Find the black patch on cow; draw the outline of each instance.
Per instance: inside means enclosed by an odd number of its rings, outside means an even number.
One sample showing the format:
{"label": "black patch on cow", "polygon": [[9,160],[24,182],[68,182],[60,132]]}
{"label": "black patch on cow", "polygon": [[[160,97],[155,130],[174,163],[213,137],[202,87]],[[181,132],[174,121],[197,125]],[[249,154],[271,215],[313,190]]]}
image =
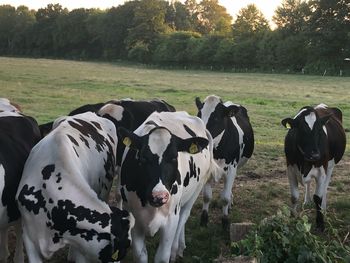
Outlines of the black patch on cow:
{"label": "black patch on cow", "polygon": [[78,158],[79,158],[79,155],[76,149],[75,148],[74,146],[73,149]]}
{"label": "black patch on cow", "polygon": [[186,125],[184,123],[183,127],[184,125],[184,128],[188,134],[192,136],[192,137],[196,137],[196,136],[195,132]]}
{"label": "black patch on cow", "polygon": [[43,179],[46,180],[50,179],[52,173],[54,172],[55,168],[55,164],[52,164],[45,166],[42,170]]}
{"label": "black patch on cow", "polygon": [[56,176],[57,178],[56,183],[60,183],[60,182],[62,179],[61,173],[60,173],[56,174]]}
{"label": "black patch on cow", "polygon": [[172,184],[174,185],[172,186],[170,194],[173,195],[174,195],[178,192],[178,188],[176,184]]}
{"label": "black patch on cow", "polygon": [[183,185],[185,186],[183,187],[187,187],[189,183],[190,178],[190,174],[191,173],[187,172],[185,177]]}
{"label": "black patch on cow", "polygon": [[86,140],[84,137],[88,137],[92,139],[95,143],[95,147],[98,152],[102,152],[104,148],[106,141],[107,141],[105,137],[99,133],[93,125],[88,122],[85,121],[80,119],[74,119],[75,121],[76,122],[70,121],[67,122],[74,128],[78,130],[81,134],[80,139],[84,138]]}
{"label": "black patch on cow", "polygon": [[[25,184],[21,190],[18,196],[18,200],[22,206],[24,206],[28,211],[32,212],[37,215],[39,213],[40,209],[42,209],[46,212],[47,210],[45,206],[46,206],[46,202],[42,194],[42,190],[34,191],[35,187],[34,186],[30,187],[26,184]],[[32,195],[37,200],[35,201],[31,199],[33,199]],[[26,198],[30,196],[30,199]]]}
{"label": "black patch on cow", "polygon": [[0,165],[2,165],[5,173],[4,176],[4,187],[0,195],[0,201],[7,211],[7,215],[10,222],[17,220],[20,216],[20,214],[16,203],[15,198],[22,175],[24,164],[32,147],[41,139],[40,131],[37,123],[33,118],[23,115],[19,116],[4,116],[0,118]]}
{"label": "black patch on cow", "polygon": [[62,189],[61,185],[59,188],[58,186],[58,190],[61,191]]}
{"label": "black patch on cow", "polygon": [[53,202],[53,201],[50,197],[49,199],[49,203],[52,204]]}
{"label": "black patch on cow", "polygon": [[57,205],[52,208],[51,212],[52,224],[51,229],[57,231],[53,240],[55,242],[59,242],[59,239],[63,236],[65,232],[69,232],[70,235],[75,236],[79,236],[87,241],[91,241],[95,236],[98,240],[105,239],[105,236],[100,234],[96,230],[92,229],[83,229],[78,226],[78,222],[85,220],[92,224],[98,224],[103,228],[107,226],[110,222],[110,215],[107,213],[101,213],[95,210],[90,209],[82,206],[77,206],[70,200],[58,200]]}
{"label": "black patch on cow", "polygon": [[113,137],[108,134],[108,137],[110,141],[114,144],[115,142],[113,138],[111,138]]}
{"label": "black patch on cow", "polygon": [[80,138],[81,141],[85,144],[87,148],[90,148],[88,140],[85,138],[84,137],[84,136],[80,134],[79,138]]}
{"label": "black patch on cow", "polygon": [[102,130],[102,129],[101,125],[97,122],[93,121],[91,121],[92,125],[93,123],[95,127],[96,126],[97,129]]}
{"label": "black patch on cow", "polygon": [[126,197],[124,188],[121,188],[120,192],[121,191],[122,200],[125,202],[127,202],[127,198]]}
{"label": "black patch on cow", "polygon": [[67,136],[70,140],[71,142],[77,146],[79,146],[79,144],[75,139],[74,137],[68,134]]}
{"label": "black patch on cow", "polygon": [[42,183],[44,184],[42,185],[43,189],[46,189],[46,183]]}
{"label": "black patch on cow", "polygon": [[156,127],[159,127],[159,125],[153,121],[149,121],[144,124],[146,125],[152,125]]}
{"label": "black patch on cow", "polygon": [[195,177],[199,176],[199,171],[200,171],[198,168],[198,174],[197,172],[196,163],[195,165],[194,160],[192,156],[191,155],[189,162],[189,170],[186,174],[186,176],[184,180],[184,184],[183,184],[185,187],[188,186],[190,179],[191,178],[197,178]]}

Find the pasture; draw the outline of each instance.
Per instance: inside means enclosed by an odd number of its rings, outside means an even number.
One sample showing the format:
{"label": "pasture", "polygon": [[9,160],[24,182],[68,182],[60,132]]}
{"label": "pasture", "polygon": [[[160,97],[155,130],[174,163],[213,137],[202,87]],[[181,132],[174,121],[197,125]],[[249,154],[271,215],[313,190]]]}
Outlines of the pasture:
{"label": "pasture", "polygon": [[[285,172],[285,160],[283,150],[284,138],[286,131],[279,122],[286,117],[293,117],[302,106],[324,103],[330,106],[337,106],[342,110],[344,125],[347,131],[347,149],[341,162],[335,167],[328,193],[328,213],[334,215],[339,219],[337,226],[344,238],[350,230],[350,108],[350,78],[297,75],[287,75],[214,72],[206,71],[164,70],[149,68],[143,66],[113,63],[64,61],[60,60],[0,58],[0,97],[6,97],[20,105],[24,113],[33,117],[41,124],[52,120],[84,104],[124,98],[143,99],[162,98],[180,110],[184,110],[196,115],[195,97],[199,96],[203,100],[209,93],[221,96],[223,100],[229,100],[246,106],[255,134],[255,148],[253,156],[238,174],[233,191],[233,205],[230,216],[232,222],[241,222],[245,221],[258,222],[262,219],[275,213],[281,206],[290,204],[290,198],[288,182]],[[199,228],[201,202],[197,201],[192,211],[190,219],[187,224],[187,246],[183,262],[211,262],[222,255],[227,257],[230,251],[229,242],[229,234],[221,230],[221,213],[218,202],[219,194],[217,186],[209,215],[210,222],[208,228]],[[58,255],[48,262],[65,262],[65,255]],[[303,198],[301,191],[300,204]],[[350,243],[350,237],[345,242]],[[155,243],[150,241],[150,246]]]}

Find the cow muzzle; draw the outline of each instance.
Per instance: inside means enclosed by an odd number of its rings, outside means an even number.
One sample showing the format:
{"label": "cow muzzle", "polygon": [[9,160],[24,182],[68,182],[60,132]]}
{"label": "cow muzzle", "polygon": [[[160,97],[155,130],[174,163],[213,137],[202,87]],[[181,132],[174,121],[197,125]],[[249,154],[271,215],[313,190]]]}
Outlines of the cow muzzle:
{"label": "cow muzzle", "polygon": [[155,207],[159,207],[167,203],[169,199],[169,192],[165,191],[160,191],[162,192],[152,192],[151,201],[150,199],[150,204]]}

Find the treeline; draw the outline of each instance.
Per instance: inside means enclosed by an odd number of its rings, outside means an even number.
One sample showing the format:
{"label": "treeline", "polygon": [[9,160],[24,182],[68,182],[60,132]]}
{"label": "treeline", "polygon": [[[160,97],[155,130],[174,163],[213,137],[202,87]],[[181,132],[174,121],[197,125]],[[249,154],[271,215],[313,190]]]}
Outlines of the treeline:
{"label": "treeline", "polygon": [[293,0],[284,0],[276,10],[273,20],[276,27],[272,30],[262,12],[253,4],[241,9],[234,22],[223,6],[219,5],[218,0],[202,0],[198,3],[194,0],[168,2],[164,0],[134,0],[106,10],[94,9],[77,9],[70,11],[58,4],[50,4],[45,8],[30,10],[24,6],[15,7],[8,5],[0,5],[0,55],[78,59],[127,60],[170,67],[207,68],[220,70],[253,71],[299,72],[317,74],[350,75],[350,32],[350,6],[347,0],[313,0],[309,1]]}

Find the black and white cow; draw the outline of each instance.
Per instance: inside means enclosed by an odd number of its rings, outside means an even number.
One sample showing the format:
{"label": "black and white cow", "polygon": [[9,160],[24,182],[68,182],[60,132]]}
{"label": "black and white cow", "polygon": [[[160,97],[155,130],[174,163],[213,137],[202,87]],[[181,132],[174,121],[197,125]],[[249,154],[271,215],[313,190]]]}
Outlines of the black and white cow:
{"label": "black and white cow", "polygon": [[40,139],[40,134],[37,122],[32,118],[21,114],[17,106],[12,105],[7,99],[1,97],[0,102],[0,262],[6,262],[8,255],[7,233],[10,226],[15,224],[16,232],[16,251],[14,259],[15,262],[23,262],[23,248],[21,235],[20,214],[15,201],[15,197],[18,185],[20,181],[24,165],[31,149]]}
{"label": "black and white cow", "polygon": [[[121,106],[124,110],[123,111],[117,110],[117,116],[110,116],[108,111],[114,111],[112,107],[107,107],[99,114],[103,114],[103,117],[107,117],[112,121],[119,126],[125,127],[131,130],[136,129],[151,113],[155,111],[159,112],[166,111],[175,111],[174,107],[163,100],[155,99],[147,101],[143,100],[121,99],[123,100],[111,100],[105,103],[86,104],[70,112],[67,116],[72,116],[78,114],[86,112],[91,112],[98,113],[104,106],[112,104]],[[48,123],[42,124],[39,126],[43,137],[49,133],[52,129],[53,121]]]}
{"label": "black and white cow", "polygon": [[337,108],[328,108],[325,104],[321,104],[315,107],[303,107],[294,118],[287,118],[282,120],[282,125],[289,129],[285,139],[285,152],[287,163],[287,173],[290,185],[291,195],[291,199],[295,213],[299,196],[298,187],[298,182],[305,186],[305,203],[311,202],[310,183],[313,177],[316,181],[316,187],[313,199],[317,210],[316,225],[319,230],[324,231],[324,222],[321,208],[326,210],[326,194],[334,166],[340,161],[344,153],[346,144],[346,139],[345,132],[342,125],[342,112]]}
{"label": "black and white cow", "polygon": [[191,209],[203,186],[211,175],[217,172],[213,169],[218,169],[212,155],[212,139],[204,124],[199,118],[191,116],[184,112],[154,112],[133,133],[124,129],[118,129],[119,139],[129,146],[124,155],[121,170],[121,191],[123,199],[123,204],[126,209],[133,213],[135,220],[135,226],[132,231],[134,262],[147,262],[147,251],[145,243],[145,235],[153,236],[156,232],[160,231],[160,242],[153,262],[169,262],[171,257],[172,262],[178,256],[182,257],[185,246],[185,224],[190,214]]}
{"label": "black and white cow", "polygon": [[60,117],[53,125],[54,129],[33,148],[24,167],[22,178],[17,193],[17,203],[22,216],[23,238],[28,257],[30,263],[42,262],[42,258],[49,258],[58,250],[68,244],[72,247],[69,260],[73,259],[77,262],[108,262],[120,260],[125,256],[127,248],[130,244],[129,233],[130,225],[128,212],[113,207],[109,207],[106,203],[115,173],[116,160],[115,159],[117,139],[115,126],[112,122],[93,113],[89,112],[69,117]]}
{"label": "black and white cow", "polygon": [[[243,166],[252,155],[254,148],[254,136],[252,127],[250,123],[246,108],[240,105],[235,104],[229,101],[224,103],[219,96],[209,95],[202,103],[198,97],[196,99],[196,105],[198,109],[198,116],[202,119],[213,138],[214,144],[214,157],[217,163],[224,171],[224,188],[220,195],[223,202],[223,214],[222,223],[224,228],[227,228],[229,223],[228,218],[229,206],[231,203],[233,184],[239,167]],[[212,187],[213,179],[204,186],[203,193],[203,209],[201,219],[201,225],[207,225],[209,204],[212,197]]]}

